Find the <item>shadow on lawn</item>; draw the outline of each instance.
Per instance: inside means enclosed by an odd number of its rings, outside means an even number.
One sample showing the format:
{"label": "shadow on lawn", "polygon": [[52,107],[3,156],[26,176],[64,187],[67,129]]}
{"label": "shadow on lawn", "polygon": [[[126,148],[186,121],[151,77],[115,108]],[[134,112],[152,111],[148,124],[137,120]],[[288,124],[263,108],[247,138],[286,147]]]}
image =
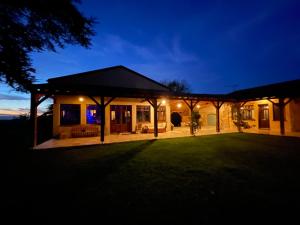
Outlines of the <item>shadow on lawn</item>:
{"label": "shadow on lawn", "polygon": [[[60,219],[74,222],[82,219],[86,217],[100,216],[105,217],[108,208],[111,208],[109,196],[105,195],[97,196],[97,193],[101,193],[101,189],[106,194],[110,184],[109,177],[113,174],[117,174],[121,172],[121,168],[137,155],[146,149],[156,141],[154,140],[142,142],[142,143],[134,147],[119,151],[115,154],[111,154],[99,157],[83,158],[87,154],[97,154],[97,151],[106,150],[105,146],[101,146],[96,150],[66,150],[62,152],[56,151],[34,152],[32,163],[28,171],[23,171],[20,179],[23,181],[21,193],[18,193],[19,197],[18,201],[24,204],[13,205],[11,209],[14,212],[18,211],[18,214],[28,218],[31,221],[35,221],[41,224],[51,224]],[[70,162],[64,154],[74,154],[74,157]],[[56,157],[60,163],[54,163]],[[61,161],[65,162],[62,165]]]}

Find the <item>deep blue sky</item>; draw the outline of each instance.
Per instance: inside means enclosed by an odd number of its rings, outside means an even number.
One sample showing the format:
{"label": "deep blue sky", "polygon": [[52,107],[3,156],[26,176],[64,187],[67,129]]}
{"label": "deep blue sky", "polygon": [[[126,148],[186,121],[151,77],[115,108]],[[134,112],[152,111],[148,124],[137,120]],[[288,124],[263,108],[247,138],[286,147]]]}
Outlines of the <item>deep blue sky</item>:
{"label": "deep blue sky", "polygon": [[[83,0],[79,8],[85,15],[96,17],[99,23],[95,26],[96,34],[92,41],[91,49],[84,49],[78,46],[70,46],[55,53],[33,53],[33,64],[37,70],[37,78],[39,82],[45,82],[48,78],[116,65],[123,65],[157,80],[183,79],[188,82],[193,92],[202,93],[226,93],[236,89],[240,89],[265,84],[300,78],[300,1],[277,0],[261,1],[223,1],[219,0],[201,1],[166,1],[162,0],[158,1],[109,1]],[[2,85],[0,94],[7,94],[9,89]],[[19,106],[16,99],[14,107]]]}

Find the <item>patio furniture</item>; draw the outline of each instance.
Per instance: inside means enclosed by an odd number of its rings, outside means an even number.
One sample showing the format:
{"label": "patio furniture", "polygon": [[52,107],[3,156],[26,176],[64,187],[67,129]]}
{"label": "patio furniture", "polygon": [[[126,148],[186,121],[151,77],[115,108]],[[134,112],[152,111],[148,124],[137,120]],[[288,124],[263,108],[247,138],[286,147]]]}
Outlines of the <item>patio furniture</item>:
{"label": "patio furniture", "polygon": [[[160,122],[162,123],[158,123],[158,133],[161,133],[166,132],[167,124],[166,122]],[[152,124],[148,126],[148,130],[147,133],[154,133],[154,124],[153,126]]]}
{"label": "patio furniture", "polygon": [[98,136],[99,134],[99,130],[98,126],[88,125],[79,125],[71,128],[71,137],[75,138],[78,137],[89,137]]}
{"label": "patio furniture", "polygon": [[148,133],[148,127],[149,126],[145,125],[141,128],[141,133]]}
{"label": "patio furniture", "polygon": [[131,133],[137,134],[138,133],[142,133],[142,123],[137,123],[135,127],[135,130]]}

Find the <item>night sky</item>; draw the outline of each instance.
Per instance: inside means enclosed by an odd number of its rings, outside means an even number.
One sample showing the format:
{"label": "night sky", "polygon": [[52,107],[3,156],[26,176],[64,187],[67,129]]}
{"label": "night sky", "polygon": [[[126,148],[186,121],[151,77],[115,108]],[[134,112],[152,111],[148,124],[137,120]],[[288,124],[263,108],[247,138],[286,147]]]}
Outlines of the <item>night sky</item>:
{"label": "night sky", "polygon": [[[158,81],[175,79],[184,80],[189,84],[192,91],[198,93],[226,93],[239,89],[300,78],[300,1],[274,0],[270,1],[187,1],[126,1],[100,1],[85,0],[77,7],[87,16],[97,17],[98,22],[95,27],[96,35],[92,40],[92,45],[89,50],[78,46],[69,46],[54,53],[45,52],[32,54],[33,64],[37,71],[36,75],[38,82],[45,82],[48,78],[102,68],[117,65],[124,65]],[[20,113],[29,109],[29,95],[14,92],[5,85],[0,85],[0,114]]]}

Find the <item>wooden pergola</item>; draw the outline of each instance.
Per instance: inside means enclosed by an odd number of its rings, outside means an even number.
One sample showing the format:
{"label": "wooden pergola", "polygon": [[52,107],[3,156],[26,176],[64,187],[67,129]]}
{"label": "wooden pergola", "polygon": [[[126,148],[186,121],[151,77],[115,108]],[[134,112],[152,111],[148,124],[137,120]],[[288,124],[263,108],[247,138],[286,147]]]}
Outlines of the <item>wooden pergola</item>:
{"label": "wooden pergola", "polygon": [[[131,98],[146,99],[152,107],[154,111],[154,137],[158,137],[158,124],[157,111],[161,103],[157,100],[165,98],[172,100],[181,100],[185,102],[192,113],[196,105],[201,101],[207,101],[212,102],[216,109],[216,131],[220,133],[219,116],[219,110],[224,102],[234,102],[234,99],[229,98],[225,95],[190,94],[179,94],[169,91],[165,91],[134,89],[126,89],[118,88],[114,89],[106,87],[92,86],[91,85],[87,86],[83,85],[79,86],[69,85],[63,85],[63,86],[47,84],[38,84],[32,86],[31,93],[31,111],[30,109],[32,133],[33,134],[32,141],[34,147],[37,143],[37,108],[43,101],[56,95],[75,95],[86,96],[92,100],[101,110],[100,139],[102,144],[104,141],[105,113],[105,108],[116,98]],[[191,122],[190,133],[193,134],[193,128]],[[100,101],[98,101],[95,97],[99,97]]]}
{"label": "wooden pergola", "polygon": [[[150,103],[154,111],[154,137],[158,137],[158,128],[157,111],[159,106],[158,99],[167,98],[171,100],[183,100],[192,113],[196,105],[201,101],[208,101],[212,103],[216,110],[216,132],[220,132],[220,109],[225,102],[229,102],[241,106],[249,101],[266,99],[279,107],[280,113],[280,124],[281,134],[285,135],[284,118],[284,109],[287,104],[296,97],[300,97],[300,80],[286,82],[237,91],[227,94],[202,94],[180,93],[175,93],[171,91],[163,85],[123,66],[118,66],[94,71],[51,79],[48,80],[48,83],[32,85],[31,92],[31,107],[30,111],[32,135],[32,145],[36,147],[37,141],[37,108],[43,101],[56,95],[79,95],[88,97],[101,108],[100,140],[102,144],[104,142],[105,110],[109,103],[116,98],[135,98],[144,99]],[[193,130],[192,123],[190,123],[190,133],[193,134]],[[278,103],[274,103],[274,99],[279,99]],[[95,100],[95,96],[99,97],[100,101]],[[126,74],[120,77],[120,73]],[[131,80],[133,76],[135,80]]]}
{"label": "wooden pergola", "polygon": [[[284,112],[286,105],[295,99],[300,97],[300,80],[295,80],[278,83],[252,88],[236,91],[227,95],[235,99],[242,105],[250,101],[263,100],[267,100],[278,107],[279,109],[280,131],[281,135],[285,135]],[[273,101],[278,98],[278,102]]]}

